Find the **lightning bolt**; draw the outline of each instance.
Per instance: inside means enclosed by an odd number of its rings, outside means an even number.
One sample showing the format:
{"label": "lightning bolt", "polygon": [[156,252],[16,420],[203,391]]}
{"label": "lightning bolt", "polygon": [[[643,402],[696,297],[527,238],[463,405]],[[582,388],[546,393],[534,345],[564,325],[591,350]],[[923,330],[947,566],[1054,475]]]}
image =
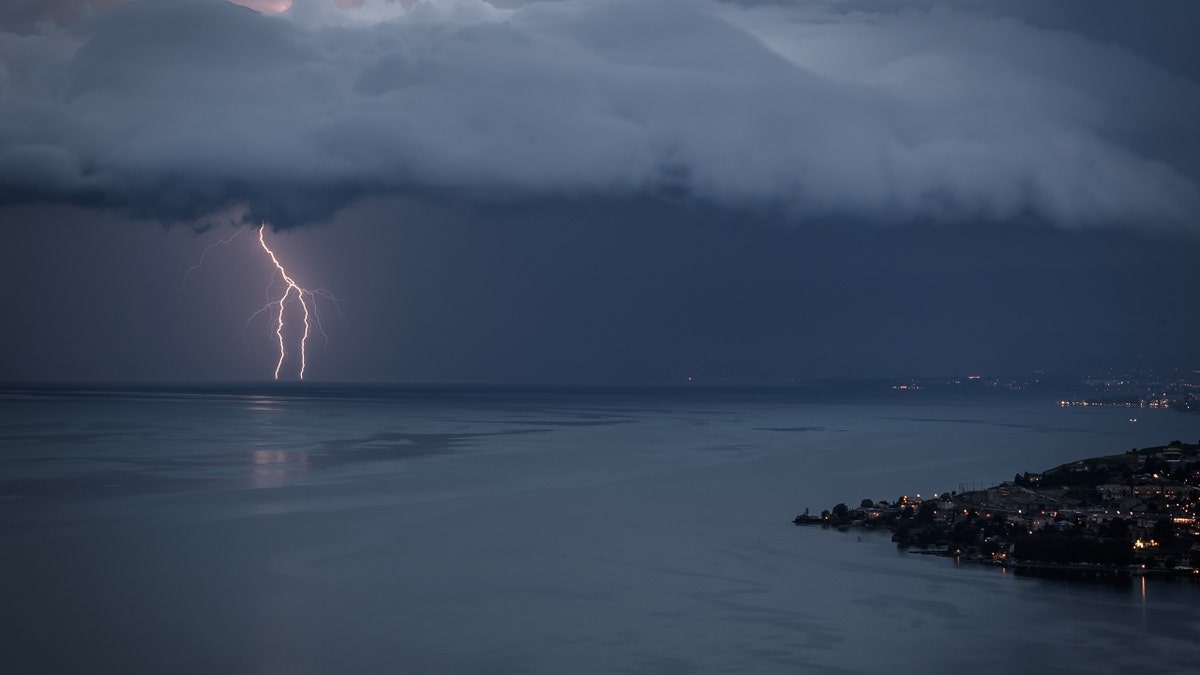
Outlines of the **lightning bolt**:
{"label": "lightning bolt", "polygon": [[186,271],[179,288],[183,289],[191,273],[203,267],[205,259],[208,254],[213,248],[231,243],[235,238],[244,233],[247,228],[243,225],[239,230],[229,237],[214,243],[207,245],[204,249],[197,264],[191,267]]}
{"label": "lightning bolt", "polygon": [[300,343],[300,361],[299,378],[303,381],[307,365],[307,342],[314,327],[328,341],[317,311],[316,298],[320,296],[339,303],[338,298],[325,289],[310,290],[301,286],[290,276],[273,251],[267,244],[265,238],[266,223],[262,223],[258,230],[258,239],[261,247],[270,258],[276,269],[276,273],[284,283],[283,293],[277,299],[271,300],[247,319],[247,326],[257,315],[276,308],[275,332],[279,347],[279,356],[274,372],[274,378],[278,380],[287,353],[284,339],[285,319],[285,310],[289,302],[298,302],[303,312],[304,328]]}
{"label": "lightning bolt", "polygon": [[[303,313],[304,329],[299,343],[300,359],[299,378],[303,381],[307,368],[307,348],[309,339],[315,330],[328,343],[328,336],[325,332],[317,305],[317,297],[332,301],[340,309],[341,300],[326,289],[308,289],[301,286],[291,277],[265,239],[265,222],[258,227],[258,243],[270,259],[275,269],[266,290],[267,302],[247,319],[243,331],[243,335],[253,320],[262,313],[274,313],[274,331],[279,349],[279,355],[274,371],[274,379],[279,379],[287,353],[286,343],[284,334],[287,322],[285,314],[289,303],[298,303]],[[227,238],[205,246],[197,264],[187,270],[180,285],[181,291],[192,273],[202,268],[209,253],[216,247],[227,245],[248,230],[244,226]],[[272,299],[272,289],[276,288],[275,277],[283,280],[283,293]]]}

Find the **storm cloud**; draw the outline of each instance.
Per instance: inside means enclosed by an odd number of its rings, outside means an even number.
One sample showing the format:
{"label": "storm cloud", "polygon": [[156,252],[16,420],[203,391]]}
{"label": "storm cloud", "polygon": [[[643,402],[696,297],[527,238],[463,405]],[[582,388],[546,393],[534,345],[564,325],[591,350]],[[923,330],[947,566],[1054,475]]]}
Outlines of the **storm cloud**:
{"label": "storm cloud", "polygon": [[281,227],[317,222],[364,197],[418,194],[487,201],[656,197],[778,214],[783,220],[921,223],[1035,222],[1070,228],[1121,227],[1195,231],[1200,210],[1194,119],[1200,119],[1200,89],[1190,75],[1122,43],[1058,21],[1037,22],[978,2],[951,8],[931,3],[728,3],[676,0],[577,0],[497,6],[477,0],[370,3],[348,12],[311,0],[273,16],[214,0],[123,3],[68,25],[0,33],[0,204],[44,202],[111,207],[167,221],[191,221],[224,213]]}

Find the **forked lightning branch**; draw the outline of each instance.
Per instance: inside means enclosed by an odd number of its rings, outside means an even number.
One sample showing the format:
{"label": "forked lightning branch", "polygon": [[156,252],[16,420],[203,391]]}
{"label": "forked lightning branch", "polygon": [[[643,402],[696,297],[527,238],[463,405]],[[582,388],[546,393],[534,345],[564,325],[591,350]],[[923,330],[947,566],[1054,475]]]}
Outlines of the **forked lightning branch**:
{"label": "forked lightning branch", "polygon": [[[308,362],[307,355],[308,342],[314,331],[318,333],[327,341],[327,336],[322,325],[317,304],[318,296],[336,303],[341,301],[326,289],[307,289],[296,282],[267,243],[266,238],[266,223],[257,228],[259,245],[269,258],[274,268],[268,290],[268,302],[249,317],[246,322],[246,329],[255,318],[264,314],[274,317],[274,333],[278,346],[278,356],[273,372],[274,379],[278,381],[288,355],[287,340],[285,335],[299,330],[301,334],[298,347],[299,364],[298,378],[304,380]],[[198,264],[189,269],[184,278],[184,284],[191,272],[201,267],[209,251],[214,247],[228,244],[245,231],[244,227],[231,237],[209,245],[205,249]],[[302,326],[293,330],[289,329],[289,311],[289,307],[298,307],[302,316]],[[281,281],[282,292],[277,291]],[[272,299],[272,293],[280,294]]]}

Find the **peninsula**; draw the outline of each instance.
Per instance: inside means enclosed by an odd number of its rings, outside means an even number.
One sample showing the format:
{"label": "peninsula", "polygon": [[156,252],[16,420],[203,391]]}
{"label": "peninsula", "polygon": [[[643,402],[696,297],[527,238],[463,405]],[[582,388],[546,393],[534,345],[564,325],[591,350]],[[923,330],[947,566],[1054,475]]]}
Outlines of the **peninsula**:
{"label": "peninsula", "polygon": [[964,561],[1007,566],[1033,573],[1070,576],[1187,576],[1200,579],[1200,525],[1196,519],[1200,503],[1200,445],[1173,441],[1167,445],[1131,450],[1122,454],[1082,459],[1038,473],[1023,472],[1003,483],[981,490],[943,493],[926,498],[904,494],[892,502],[863,499],[856,509],[840,503],[814,517],[807,510],[792,521],[797,525],[891,530],[893,541],[916,552],[956,557]]}

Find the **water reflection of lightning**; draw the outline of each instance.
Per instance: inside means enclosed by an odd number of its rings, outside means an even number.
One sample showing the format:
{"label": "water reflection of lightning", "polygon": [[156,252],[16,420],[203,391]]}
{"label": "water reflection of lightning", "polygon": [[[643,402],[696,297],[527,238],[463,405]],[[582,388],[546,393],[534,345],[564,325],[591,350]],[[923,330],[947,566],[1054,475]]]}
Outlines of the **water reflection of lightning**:
{"label": "water reflection of lightning", "polygon": [[303,312],[304,320],[304,328],[300,343],[300,361],[299,378],[303,381],[307,365],[307,343],[313,326],[327,340],[316,305],[316,297],[320,296],[338,302],[337,298],[324,289],[309,290],[297,284],[287,272],[265,240],[265,222],[259,227],[258,236],[260,245],[270,258],[285,286],[283,294],[276,299],[270,301],[251,316],[247,321],[247,325],[255,316],[273,308],[277,308],[275,332],[278,340],[279,356],[273,377],[278,380],[283,363],[287,355],[284,338],[285,318],[285,310],[289,301],[298,302]]}

